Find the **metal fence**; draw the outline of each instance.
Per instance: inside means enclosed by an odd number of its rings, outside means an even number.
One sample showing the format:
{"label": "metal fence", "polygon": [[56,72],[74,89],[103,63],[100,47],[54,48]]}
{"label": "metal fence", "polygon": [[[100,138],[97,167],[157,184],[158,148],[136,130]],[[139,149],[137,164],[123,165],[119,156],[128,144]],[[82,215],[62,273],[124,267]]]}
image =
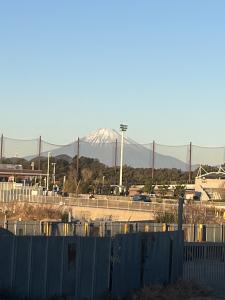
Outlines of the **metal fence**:
{"label": "metal fence", "polygon": [[[164,145],[154,142],[143,144],[127,141],[124,146],[124,163],[129,166],[155,169],[164,168],[175,168],[191,172],[198,166],[201,164],[205,165],[216,166],[223,164],[225,161],[225,147],[203,147],[191,144],[174,146],[172,145]],[[36,162],[35,168],[40,170],[40,158],[42,157],[46,157],[50,151],[52,156],[66,155],[71,158],[77,155],[99,159],[100,161],[109,166],[117,166],[120,159],[120,140],[115,139],[115,141],[110,143],[100,143],[102,144],[88,142],[84,139],[77,139],[72,142],[65,145],[59,145],[44,141],[41,137],[29,140],[13,139],[2,135],[0,143],[0,159],[16,157],[30,160],[38,156],[39,158]]]}
{"label": "metal fence", "polygon": [[7,191],[3,190],[0,190],[0,203],[11,203],[16,202],[20,203],[40,204],[72,206],[85,207],[101,208],[112,209],[127,210],[131,211],[162,212],[167,212],[176,211],[177,207],[177,203],[162,203],[150,202],[132,201],[128,198],[127,200],[115,200],[113,197],[109,197],[93,199],[81,197],[70,197],[52,196],[32,195],[32,190],[23,189],[21,190],[12,189]]}
{"label": "metal fence", "polygon": [[0,289],[5,289],[19,297],[34,299],[44,299],[57,296],[72,297],[78,300],[85,299],[102,299],[110,294],[115,298],[121,299],[130,295],[135,291],[146,285],[155,284],[166,284],[174,282],[182,277],[183,249],[182,233],[174,232],[172,233],[154,233],[119,235],[114,238],[78,237],[32,237],[0,236]]}
{"label": "metal fence", "polygon": [[183,279],[187,280],[191,280],[199,283],[202,285],[212,289],[220,296],[225,297],[225,243],[185,243],[184,250],[184,258],[183,275]]}
{"label": "metal fence", "polygon": [[[56,195],[54,196],[32,195],[32,189],[27,188],[21,189],[12,189],[4,190],[0,188],[0,205],[14,204],[17,203],[38,204],[42,205],[43,204],[67,208],[75,206],[78,207],[83,207],[119,210],[148,212],[152,213],[156,218],[169,213],[174,218],[176,218],[178,205],[176,200],[162,200],[162,202],[151,202],[133,201],[128,197],[123,200],[118,200],[122,198],[119,198],[111,196],[98,197],[93,199],[83,195],[82,197],[64,197]],[[205,222],[204,220],[213,220],[217,219],[224,220],[225,203],[200,203],[198,202],[193,205],[184,204],[184,216],[191,224],[190,217],[191,215],[194,219],[201,211],[202,220],[195,221],[192,223]]]}
{"label": "metal fence", "polygon": [[[4,221],[0,222],[0,227],[7,229],[15,235],[30,235],[35,236],[39,235],[52,236],[94,236],[99,237],[114,236],[118,234],[124,234],[144,232],[172,232],[178,230],[178,225],[176,224],[156,223],[144,221],[138,222],[121,222],[99,221],[88,222],[84,220],[79,221],[66,222],[58,221]],[[225,225],[211,224],[183,224],[184,240],[187,242],[206,242],[225,243]]]}
{"label": "metal fence", "polygon": [[173,225],[170,227],[169,225],[165,224],[146,222],[111,222],[97,221],[93,222],[79,221],[66,222],[56,221],[5,221],[7,222],[2,221],[0,224],[0,228],[4,228],[16,235],[25,236],[38,236],[42,235],[47,236],[88,236],[105,237],[109,237],[114,236],[118,234],[124,234],[146,232],[156,232],[177,231],[177,225]]}

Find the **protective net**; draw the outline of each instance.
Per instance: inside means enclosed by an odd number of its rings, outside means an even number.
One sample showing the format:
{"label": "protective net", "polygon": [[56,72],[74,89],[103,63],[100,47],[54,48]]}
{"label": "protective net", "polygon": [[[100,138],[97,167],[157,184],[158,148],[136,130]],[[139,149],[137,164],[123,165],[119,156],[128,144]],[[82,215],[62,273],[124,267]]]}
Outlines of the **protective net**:
{"label": "protective net", "polygon": [[225,147],[202,147],[194,145],[192,147],[192,167],[193,171],[195,169],[201,165],[217,166],[221,165],[225,163]]}
{"label": "protective net", "polygon": [[[136,168],[153,168],[158,169],[167,168],[171,169],[173,168],[180,169],[183,171],[189,171],[191,162],[192,171],[196,170],[201,165],[218,166],[225,163],[225,147],[202,147],[195,145],[170,146],[156,143],[140,144],[133,142],[129,142],[126,138],[124,141],[123,164],[129,166]],[[38,138],[34,139],[25,140],[3,137],[1,140],[1,158],[23,158],[27,160],[31,160],[39,156],[42,157],[47,157],[49,152],[52,157],[59,157],[63,159],[73,158],[79,153],[79,157],[85,157],[97,159],[102,163],[111,167],[120,165],[121,141],[116,139],[115,142],[102,142],[104,143],[88,142],[83,140],[75,141],[65,145],[59,145],[47,142]]]}
{"label": "protective net", "polygon": [[83,141],[80,141],[80,145],[79,150],[80,157],[87,157],[97,159],[102,163],[103,163],[108,166],[114,166],[115,164],[115,160],[117,160],[116,156],[117,156],[118,149],[118,145],[116,142],[112,143],[91,143]]}
{"label": "protective net", "polygon": [[[83,157],[88,157],[97,159],[106,165],[111,167],[116,165],[116,166],[120,165],[121,143],[117,141],[110,143],[92,143],[80,141],[80,157],[85,156]],[[147,168],[152,167],[152,156],[153,158],[152,149],[152,144],[144,144],[146,145],[136,144],[124,143],[123,164],[129,166],[137,168]]]}
{"label": "protective net", "polygon": [[16,139],[5,137],[1,140],[2,146],[1,144],[2,152],[2,157],[5,158],[20,158],[31,159],[34,157],[38,156],[39,143],[39,139],[34,139],[26,140]]}
{"label": "protective net", "polygon": [[77,152],[77,141],[75,141],[69,144],[63,145],[59,145],[50,143],[43,140],[42,139],[41,146],[41,157],[47,157],[49,152],[52,157],[65,158],[72,158],[76,156]]}
{"label": "protective net", "polygon": [[173,146],[163,145],[155,143],[155,168],[158,169],[163,168],[167,168],[171,169],[173,168],[180,169],[183,171],[187,171],[189,170],[190,160],[190,145]]}
{"label": "protective net", "polygon": [[[124,152],[123,163],[127,165],[136,168],[152,168],[153,164],[153,145],[152,143],[146,144],[128,144],[128,143],[124,145]],[[119,149],[118,154],[118,163],[120,160],[120,142],[118,145]]]}

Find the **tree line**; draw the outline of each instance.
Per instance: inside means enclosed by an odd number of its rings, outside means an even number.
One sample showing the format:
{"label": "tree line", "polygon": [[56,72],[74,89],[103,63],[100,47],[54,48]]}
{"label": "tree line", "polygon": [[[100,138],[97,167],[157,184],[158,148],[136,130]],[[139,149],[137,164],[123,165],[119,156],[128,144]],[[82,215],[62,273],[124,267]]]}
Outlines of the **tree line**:
{"label": "tree line", "polygon": [[[118,185],[119,181],[119,167],[110,167],[105,165],[98,160],[93,158],[83,157],[79,157],[79,168],[77,171],[77,157],[71,158],[64,156],[59,156],[57,157],[51,157],[49,162],[50,170],[50,184],[51,182],[51,177],[53,170],[52,162],[56,162],[56,173],[55,175],[56,181],[60,188],[69,193],[73,193],[77,192],[82,193],[98,193],[109,194],[114,186]],[[127,191],[131,185],[145,185],[145,191],[151,193],[153,186],[158,184],[166,186],[172,184],[179,184],[177,185],[187,184],[189,177],[189,173],[178,169],[154,169],[154,178],[152,178],[152,168],[134,168],[125,165],[123,168],[123,185],[126,187]],[[31,169],[31,162],[34,162],[36,170],[38,168],[39,158],[36,158],[29,160],[18,158],[4,159],[3,163],[21,164],[24,169]],[[48,162],[46,157],[41,157],[40,162],[40,167],[43,173],[47,173]],[[216,169],[205,165],[205,167],[208,171],[212,171]],[[192,174],[193,181],[197,173],[197,169]]]}

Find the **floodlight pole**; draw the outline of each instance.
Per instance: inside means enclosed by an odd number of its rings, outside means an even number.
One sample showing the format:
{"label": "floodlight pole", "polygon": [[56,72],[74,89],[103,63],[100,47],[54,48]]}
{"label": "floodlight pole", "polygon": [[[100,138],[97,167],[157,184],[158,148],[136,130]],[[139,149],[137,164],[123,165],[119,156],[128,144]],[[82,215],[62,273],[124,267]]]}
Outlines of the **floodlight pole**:
{"label": "floodlight pole", "polygon": [[128,126],[126,125],[121,124],[120,126],[121,134],[121,146],[120,163],[120,173],[119,188],[119,192],[122,193],[123,187],[122,189],[123,183],[123,158],[124,142],[124,132],[126,132]]}
{"label": "floodlight pole", "polygon": [[47,179],[46,186],[47,192],[49,189],[49,177],[50,173],[49,175],[50,171],[50,156],[51,152],[48,152],[48,156],[47,169]]}

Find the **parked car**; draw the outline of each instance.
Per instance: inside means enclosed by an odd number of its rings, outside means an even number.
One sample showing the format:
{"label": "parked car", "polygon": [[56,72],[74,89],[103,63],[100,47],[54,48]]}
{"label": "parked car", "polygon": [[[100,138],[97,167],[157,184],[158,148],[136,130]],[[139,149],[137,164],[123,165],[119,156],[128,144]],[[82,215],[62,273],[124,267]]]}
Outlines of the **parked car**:
{"label": "parked car", "polygon": [[156,198],[156,194],[149,194],[149,197],[154,198]]}
{"label": "parked car", "polygon": [[135,201],[152,202],[151,201],[151,200],[149,196],[145,195],[134,195],[132,200]]}

